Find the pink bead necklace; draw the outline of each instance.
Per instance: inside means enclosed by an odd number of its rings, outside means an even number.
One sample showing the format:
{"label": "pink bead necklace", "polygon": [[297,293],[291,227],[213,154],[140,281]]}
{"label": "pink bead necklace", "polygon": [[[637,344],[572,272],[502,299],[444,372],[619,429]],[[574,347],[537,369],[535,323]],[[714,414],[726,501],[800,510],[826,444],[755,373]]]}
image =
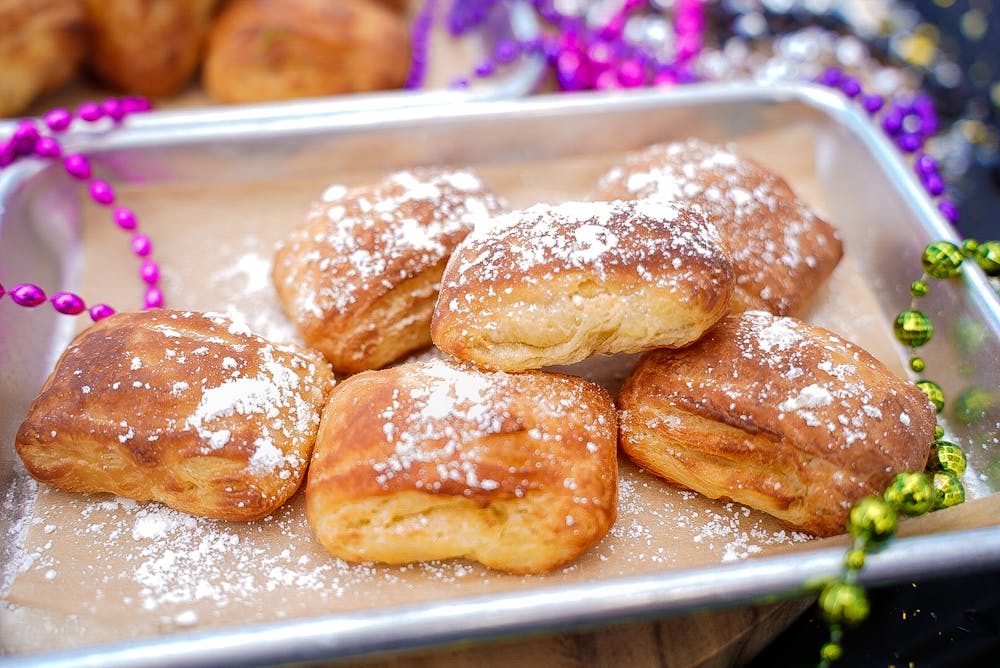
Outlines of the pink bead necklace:
{"label": "pink bead necklace", "polygon": [[[106,181],[94,178],[89,160],[81,154],[64,154],[62,146],[55,135],[68,132],[74,120],[74,113],[62,108],[56,108],[44,114],[40,122],[50,134],[43,134],[34,118],[19,121],[10,139],[0,142],[0,170],[24,158],[38,158],[48,160],[61,160],[65,171],[73,178],[87,184],[89,196],[96,204],[112,210],[112,219],[119,228],[131,234],[130,246],[133,253],[141,260],[139,274],[145,286],[144,301],[145,309],[164,306],[164,296],[159,286],[160,272],[158,264],[151,258],[152,244],[149,237],[138,230],[138,221],[133,209],[116,205],[116,197],[113,187]],[[116,311],[110,306],[102,303],[87,307],[82,297],[74,293],[62,291],[48,296],[41,287],[30,283],[20,283],[7,290],[0,283],[0,299],[7,295],[19,306],[34,308],[48,301],[58,313],[74,315],[87,311],[94,322],[111,315]],[[117,124],[131,114],[148,111],[152,106],[144,97],[129,97],[120,99],[110,98],[101,102],[85,102],[77,108],[75,118],[87,123],[95,123],[106,118]]]}

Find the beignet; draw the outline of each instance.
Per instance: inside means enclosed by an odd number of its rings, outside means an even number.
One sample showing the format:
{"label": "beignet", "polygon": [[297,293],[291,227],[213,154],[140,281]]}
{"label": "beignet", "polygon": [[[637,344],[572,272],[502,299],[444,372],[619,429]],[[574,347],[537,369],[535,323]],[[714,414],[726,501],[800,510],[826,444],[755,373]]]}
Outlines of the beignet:
{"label": "beignet", "polygon": [[307,344],[321,351],[337,371],[347,374],[381,367],[430,344],[429,324],[443,269],[453,249],[471,230],[476,219],[503,211],[503,203],[489,191],[477,174],[469,170],[422,169],[396,172],[376,184],[349,189],[330,187],[323,200],[313,205],[303,225],[294,230],[277,251],[274,261],[273,278],[282,306]]}
{"label": "beignet", "polygon": [[815,214],[791,189],[782,178],[732,149],[692,139],[682,142],[654,145],[628,154],[621,163],[602,176],[599,183],[600,198],[609,200],[653,197],[670,201],[689,201],[699,205],[729,245],[736,274],[736,283],[731,310],[763,309],[778,315],[794,314],[804,307],[837,265],[842,255],[842,244],[834,228]]}
{"label": "beignet", "polygon": [[326,407],[306,485],[307,516],[321,543],[335,556],[350,561],[376,561],[394,564],[459,557],[475,560],[497,570],[518,573],[539,573],[563,566],[599,541],[615,520],[617,504],[616,412],[607,390],[576,377],[539,372],[510,375],[434,359],[358,374],[340,384]]}
{"label": "beignet", "polygon": [[620,447],[640,466],[665,479],[713,498],[726,498],[769,513],[796,529],[822,536],[842,533],[852,503],[867,495],[879,495],[897,472],[924,469],[934,432],[935,412],[924,393],[914,384],[899,378],[864,350],[829,331],[789,317],[778,317],[759,310],[727,317],[697,342],[684,350],[657,350],[644,357],[626,382],[620,397]]}
{"label": "beignet", "polygon": [[106,492],[141,501],[154,500],[186,513],[242,522],[264,517],[284,503],[300,485],[312,451],[321,411],[332,385],[332,373],[318,354],[270,344],[222,315],[164,310],[118,313],[98,322],[79,335],[61,356],[17,433],[15,446],[29,473],[36,479],[62,489],[77,492]]}
{"label": "beignet", "polygon": [[569,202],[554,206],[540,204],[523,211],[507,214],[478,225],[453,254],[444,274],[431,326],[432,340],[441,350],[485,368],[513,371],[577,362],[599,353],[636,352],[662,346],[683,346],[694,340],[726,313],[733,285],[733,270],[727,250],[716,229],[694,208],[645,200],[612,202]]}

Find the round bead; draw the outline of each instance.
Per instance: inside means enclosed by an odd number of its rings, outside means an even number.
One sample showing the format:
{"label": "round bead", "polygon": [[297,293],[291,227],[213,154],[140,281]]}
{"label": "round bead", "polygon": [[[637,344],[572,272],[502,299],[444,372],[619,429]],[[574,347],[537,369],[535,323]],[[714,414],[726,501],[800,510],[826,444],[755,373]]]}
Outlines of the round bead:
{"label": "round bead", "polygon": [[984,272],[989,276],[1000,276],[1000,241],[992,240],[978,244],[975,257],[977,263]]}
{"label": "round bead", "polygon": [[862,91],[861,83],[856,77],[850,76],[846,76],[841,81],[839,85],[840,90],[849,98],[856,98]]}
{"label": "round bead", "polygon": [[10,141],[0,141],[0,168],[6,167],[14,162],[17,157],[13,146]]}
{"label": "round bead", "polygon": [[935,502],[935,492],[931,478],[921,472],[902,472],[895,476],[883,494],[883,498],[898,512],[911,516],[921,515],[932,510]]}
{"label": "round bead", "polygon": [[34,151],[37,156],[44,158],[52,159],[59,158],[62,152],[62,148],[58,141],[52,137],[44,136],[39,138],[35,145]]}
{"label": "round bead", "polygon": [[931,156],[925,153],[921,153],[914,159],[914,167],[918,175],[922,177],[929,174],[938,172],[938,168],[937,161]]}
{"label": "round bead", "polygon": [[78,154],[71,154],[64,157],[63,161],[64,167],[70,175],[79,180],[86,180],[90,178],[91,174],[91,169],[89,161],[83,156]]}
{"label": "round bead", "polygon": [[923,391],[929,400],[934,406],[937,413],[939,413],[943,410],[945,403],[944,393],[941,387],[932,381],[926,380],[921,380],[916,383],[917,387]]}
{"label": "round bead", "polygon": [[946,241],[931,242],[924,250],[921,259],[921,264],[925,272],[932,277],[939,279],[953,278],[959,276],[961,272],[961,265],[965,257],[961,250],[956,244]]}
{"label": "round bead", "polygon": [[40,136],[37,128],[31,120],[25,120],[18,123],[10,140],[16,155],[26,156],[32,154],[36,143]]}
{"label": "round bead", "polygon": [[116,122],[121,121],[124,117],[126,113],[122,104],[118,99],[113,98],[109,98],[99,103],[103,114]]}
{"label": "round bead", "polygon": [[851,535],[865,540],[874,545],[882,544],[890,538],[895,533],[897,526],[897,515],[892,506],[882,499],[875,497],[866,497],[858,501],[851,510],[847,522],[847,529]]}
{"label": "round bead", "polygon": [[965,499],[965,492],[964,487],[959,479],[955,476],[949,473],[943,472],[935,472],[933,479],[933,484],[936,492],[935,509],[947,508],[963,503]]}
{"label": "round bead", "polygon": [[115,197],[113,189],[111,185],[105,181],[97,179],[92,181],[89,185],[89,191],[92,199],[96,202],[103,205],[109,205],[114,203]]}
{"label": "round bead", "polygon": [[912,371],[919,373],[923,372],[925,370],[926,364],[924,359],[920,357],[912,357],[909,361],[909,365]]}
{"label": "round bead", "polygon": [[992,393],[977,387],[973,387],[965,390],[957,396],[953,404],[953,416],[957,422],[967,425],[982,421],[996,404],[996,396]]}
{"label": "round bead", "polygon": [[959,220],[959,212],[957,206],[950,200],[941,198],[938,202],[938,209],[947,221],[953,224],[957,223]]}
{"label": "round bead", "polygon": [[979,245],[977,241],[973,239],[964,239],[962,242],[961,247],[964,257],[974,257],[977,251]]}
{"label": "round bead", "polygon": [[6,292],[1,283],[0,286],[0,298],[2,298]]}
{"label": "round bead", "polygon": [[81,104],[77,109],[77,116],[81,119],[87,122],[95,122],[99,120],[103,117],[104,113],[101,107],[97,102],[89,101]]}
{"label": "round bead", "polygon": [[844,77],[843,73],[839,68],[833,67],[828,67],[821,73],[817,79],[817,82],[824,85],[834,87],[838,86]]}
{"label": "round bead", "polygon": [[145,234],[137,233],[133,235],[131,242],[131,247],[134,254],[140,257],[146,257],[152,252],[152,244],[150,239]]}
{"label": "round bead", "polygon": [[45,113],[43,117],[43,121],[48,128],[53,132],[62,132],[68,129],[72,122],[73,117],[70,111],[63,108],[55,108]]}
{"label": "round bead", "polygon": [[50,299],[56,311],[63,314],[72,315],[76,315],[84,311],[86,307],[83,299],[73,293],[65,292],[54,293]]}
{"label": "round bead", "polygon": [[928,293],[929,289],[928,284],[922,280],[916,280],[911,283],[910,290],[911,295],[915,297],[923,297]]}
{"label": "round bead", "polygon": [[148,99],[138,96],[133,96],[131,97],[126,97],[121,99],[121,103],[125,114],[138,113],[149,111],[152,107],[152,106]]}
{"label": "round bead", "polygon": [[46,296],[43,290],[36,285],[25,283],[14,285],[9,292],[12,300],[20,306],[29,307],[36,307],[46,301]]}
{"label": "round bead", "polygon": [[920,347],[930,341],[934,332],[934,327],[932,322],[926,314],[917,310],[907,310],[900,313],[895,321],[893,329],[896,339],[901,343],[912,348]]}
{"label": "round bead", "polygon": [[845,553],[844,565],[848,570],[857,571],[863,568],[867,554],[864,549],[856,548],[852,548]]}
{"label": "round bead", "polygon": [[162,292],[157,286],[151,286],[147,288],[144,297],[144,304],[146,309],[157,308],[162,308],[164,305],[164,297]]}
{"label": "round bead", "polygon": [[149,260],[145,260],[140,267],[140,276],[144,282],[150,285],[154,285],[159,281],[160,275],[159,266],[155,261]]}
{"label": "round bead", "polygon": [[921,135],[915,132],[903,132],[898,135],[896,139],[897,146],[903,151],[907,153],[913,153],[919,150],[923,145],[923,139]]}
{"label": "round bead", "polygon": [[830,641],[823,644],[820,650],[820,657],[822,661],[829,662],[836,662],[843,656],[843,649],[840,644],[832,641]]}
{"label": "round bead", "polygon": [[126,207],[120,207],[114,210],[113,217],[114,221],[121,229],[128,230],[134,230],[137,225],[137,220],[133,211]]}
{"label": "round bead", "polygon": [[939,440],[943,438],[945,433],[943,428],[936,423],[935,428],[934,440]]}
{"label": "round bead", "polygon": [[942,177],[938,174],[929,174],[922,178],[922,183],[929,194],[933,197],[938,197],[944,193],[946,185]]}
{"label": "round bead", "polygon": [[874,114],[880,111],[884,104],[884,99],[879,94],[863,94],[861,97],[861,103],[866,112],[870,114]]}
{"label": "round bead", "polygon": [[818,604],[824,618],[831,624],[841,624],[852,627],[867,618],[869,611],[869,604],[864,590],[856,584],[840,582],[833,582],[824,587],[818,599]]}
{"label": "round bead", "polygon": [[946,472],[960,478],[964,473],[967,465],[967,460],[964,452],[960,447],[953,443],[945,441],[937,441],[932,445],[926,467],[929,472]]}
{"label": "round bead", "polygon": [[105,304],[98,304],[91,307],[89,310],[90,317],[95,322],[114,314],[115,310],[111,307]]}

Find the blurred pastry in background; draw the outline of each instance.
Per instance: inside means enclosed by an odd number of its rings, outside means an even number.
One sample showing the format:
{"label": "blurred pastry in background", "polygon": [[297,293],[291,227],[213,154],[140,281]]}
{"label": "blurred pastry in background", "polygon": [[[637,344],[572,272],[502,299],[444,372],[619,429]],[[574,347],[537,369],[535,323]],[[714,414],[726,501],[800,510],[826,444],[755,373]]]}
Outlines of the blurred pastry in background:
{"label": "blurred pastry in background", "polygon": [[90,42],[87,54],[87,64],[97,78],[111,87],[128,93],[156,97],[166,97],[179,91],[193,78],[201,61],[204,46],[219,0],[86,0],[86,18]]}
{"label": "blurred pastry in background", "polygon": [[399,88],[404,84],[409,68],[410,38],[405,19],[382,4],[368,0],[233,0],[224,7],[213,26],[203,68],[202,83],[208,94],[218,102],[237,103],[310,97]]}
{"label": "blurred pastry in background", "polygon": [[84,23],[83,0],[0,0],[0,25],[4,26],[0,34],[0,116],[14,116],[23,112],[38,96],[55,89],[73,77],[84,55],[86,34]]}

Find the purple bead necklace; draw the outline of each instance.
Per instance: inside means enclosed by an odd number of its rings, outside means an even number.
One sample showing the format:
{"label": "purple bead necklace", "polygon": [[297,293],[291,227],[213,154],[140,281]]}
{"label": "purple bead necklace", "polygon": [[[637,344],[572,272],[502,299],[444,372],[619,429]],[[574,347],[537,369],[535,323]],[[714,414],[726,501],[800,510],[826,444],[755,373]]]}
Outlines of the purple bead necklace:
{"label": "purple bead necklace", "polygon": [[[158,264],[151,258],[152,246],[150,238],[138,230],[138,221],[133,209],[116,205],[116,195],[109,182],[93,177],[89,160],[81,154],[64,154],[62,146],[55,135],[68,132],[74,120],[74,114],[63,108],[56,108],[44,114],[40,123],[52,134],[44,134],[35,119],[26,119],[19,122],[10,138],[0,142],[0,170],[21,159],[34,157],[53,161],[61,159],[65,171],[73,178],[87,184],[89,196],[98,205],[112,210],[112,219],[119,228],[131,234],[131,251],[141,260],[139,274],[145,285],[144,302],[145,309],[164,306],[164,296],[159,286],[160,272]],[[20,283],[7,290],[0,283],[0,300],[7,294],[14,303],[31,309],[49,301],[57,312],[73,316],[87,311],[93,322],[112,315],[115,311],[111,306],[102,303],[87,307],[82,297],[72,292],[56,292],[49,297],[40,286],[29,283]],[[95,123],[106,118],[117,124],[131,114],[148,111],[152,106],[144,97],[129,97],[118,99],[112,98],[99,102],[85,102],[77,108],[75,118],[87,123]]]}

